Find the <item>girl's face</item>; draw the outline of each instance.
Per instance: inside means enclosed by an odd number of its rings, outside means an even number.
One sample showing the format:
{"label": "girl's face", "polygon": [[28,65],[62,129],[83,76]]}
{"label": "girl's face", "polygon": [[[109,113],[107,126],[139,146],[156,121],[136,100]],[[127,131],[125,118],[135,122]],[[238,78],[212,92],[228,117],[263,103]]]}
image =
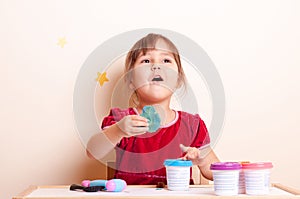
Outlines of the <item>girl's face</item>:
{"label": "girl's face", "polygon": [[146,54],[141,53],[138,57],[134,65],[132,72],[132,79],[131,84],[135,89],[139,97],[140,101],[148,104],[159,103],[165,100],[170,100],[171,97],[176,88],[177,84],[178,74],[178,67],[173,55],[172,52],[165,50],[160,50],[165,48],[157,48],[155,49],[147,50]]}

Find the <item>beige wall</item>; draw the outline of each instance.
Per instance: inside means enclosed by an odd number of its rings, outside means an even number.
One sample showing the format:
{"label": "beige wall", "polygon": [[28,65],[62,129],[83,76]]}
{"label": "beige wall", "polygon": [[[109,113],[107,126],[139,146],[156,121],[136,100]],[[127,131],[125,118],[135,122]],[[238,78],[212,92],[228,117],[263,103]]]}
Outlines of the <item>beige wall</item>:
{"label": "beige wall", "polygon": [[[299,143],[300,87],[299,81],[300,71],[300,4],[298,0],[242,1],[204,1],[185,3],[181,1],[123,1],[118,7],[116,1],[18,1],[0,0],[0,7],[0,102],[1,106],[0,117],[0,151],[1,163],[0,176],[1,198],[7,199],[21,191],[31,184],[43,185],[48,184],[64,184],[77,183],[86,178],[104,178],[103,166],[86,158],[84,149],[76,132],[72,109],[72,98],[75,81],[81,66],[87,57],[96,47],[109,38],[124,31],[148,27],[169,29],[184,34],[202,46],[216,65],[224,84],[226,96],[226,119],[221,137],[216,147],[216,152],[222,160],[272,161],[275,166],[272,175],[273,181],[300,188],[300,147]],[[66,37],[67,44],[62,48],[56,45],[59,37]]]}

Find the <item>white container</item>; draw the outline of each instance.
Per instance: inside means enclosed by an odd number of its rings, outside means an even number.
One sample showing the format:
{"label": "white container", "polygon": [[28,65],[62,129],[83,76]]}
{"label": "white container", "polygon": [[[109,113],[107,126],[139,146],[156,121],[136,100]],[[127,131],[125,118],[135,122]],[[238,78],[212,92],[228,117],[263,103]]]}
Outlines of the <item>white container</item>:
{"label": "white container", "polygon": [[166,173],[168,189],[174,191],[185,191],[189,189],[190,177],[190,167],[192,166],[192,162],[190,161],[186,161],[178,159],[168,159],[164,161],[164,164],[166,168]]}
{"label": "white container", "polygon": [[272,163],[268,162],[261,162],[259,163],[253,163],[243,164],[243,168],[245,176],[245,178],[246,194],[251,195],[265,195],[269,194],[270,186],[270,170],[273,166]]}
{"label": "white container", "polygon": [[227,196],[236,195],[238,194],[239,186],[239,177],[241,165],[239,163],[235,162],[219,162],[211,164],[210,170],[211,169],[212,170],[214,183],[214,190],[216,195],[223,196]]}

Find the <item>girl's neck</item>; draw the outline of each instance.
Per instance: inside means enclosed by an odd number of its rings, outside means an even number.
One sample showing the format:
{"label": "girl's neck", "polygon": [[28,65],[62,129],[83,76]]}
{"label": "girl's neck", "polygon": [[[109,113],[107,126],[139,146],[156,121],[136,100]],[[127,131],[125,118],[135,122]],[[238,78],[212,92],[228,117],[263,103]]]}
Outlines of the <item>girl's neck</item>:
{"label": "girl's neck", "polygon": [[169,106],[169,103],[141,103],[141,102],[137,105],[136,109],[137,109],[139,113],[141,113],[144,106],[154,106],[154,108],[158,111],[160,110],[164,112],[168,112],[172,110],[171,109]]}
{"label": "girl's neck", "polygon": [[142,113],[142,110],[144,106],[150,105],[154,106],[155,110],[157,111],[161,118],[161,125],[165,125],[171,122],[175,119],[176,115],[175,111],[170,108],[169,105],[170,104],[146,104],[140,103],[136,108],[139,113]]}

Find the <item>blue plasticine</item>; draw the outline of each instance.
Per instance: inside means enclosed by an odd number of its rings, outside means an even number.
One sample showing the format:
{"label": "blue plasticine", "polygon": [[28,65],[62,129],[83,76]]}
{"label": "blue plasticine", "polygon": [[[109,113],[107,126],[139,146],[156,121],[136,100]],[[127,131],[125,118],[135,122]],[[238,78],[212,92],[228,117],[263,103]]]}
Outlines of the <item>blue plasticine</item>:
{"label": "blue plasticine", "polygon": [[155,132],[159,129],[161,121],[159,114],[158,114],[153,106],[144,106],[142,111],[141,116],[147,118],[149,121],[149,128],[148,132]]}

